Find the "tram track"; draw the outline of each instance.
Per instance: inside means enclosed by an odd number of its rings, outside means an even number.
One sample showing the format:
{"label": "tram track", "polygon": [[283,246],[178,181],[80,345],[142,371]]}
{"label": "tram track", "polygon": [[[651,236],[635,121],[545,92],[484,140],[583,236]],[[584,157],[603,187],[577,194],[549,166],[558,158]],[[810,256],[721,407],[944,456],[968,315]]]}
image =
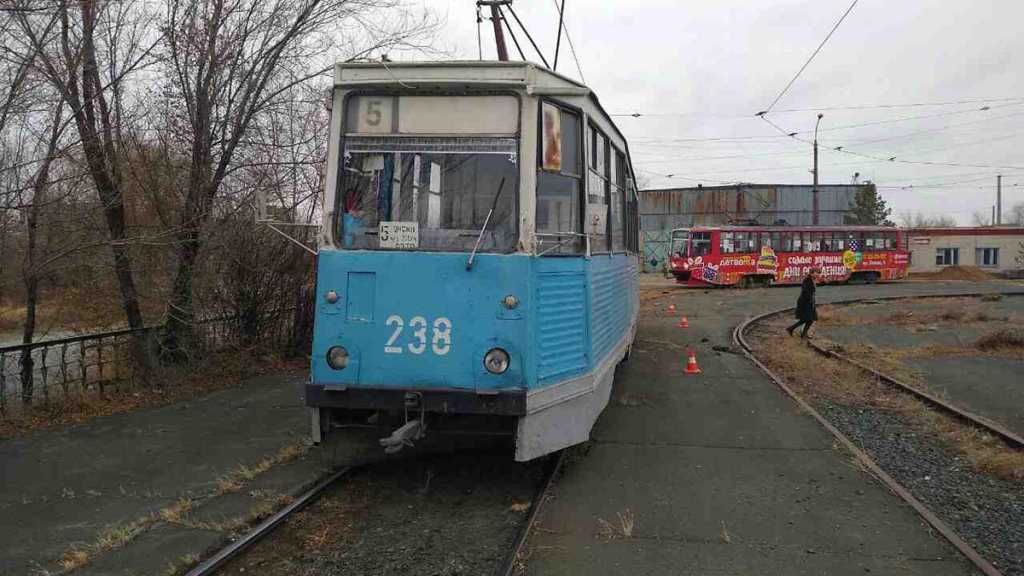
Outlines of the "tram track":
{"label": "tram track", "polygon": [[[783,379],[757,357],[754,348],[746,338],[746,333],[752,326],[793,311],[793,306],[770,311],[747,319],[734,328],[733,337],[735,344],[781,389],[834,436],[856,459],[868,471],[911,507],[926,522],[986,576],[1002,576],[1002,572],[980,553],[937,514],[894,477],[885,471],[863,447],[859,446]],[[911,385],[810,340],[810,348],[817,353],[867,372],[886,384],[903,393],[909,394],[933,408],[1000,439],[1010,447],[1016,449],[1024,448],[1024,439],[1000,424],[949,402],[927,391]],[[828,303],[834,306],[839,306],[870,302],[875,303],[925,298],[943,298],[949,296],[941,295],[903,296],[842,300]],[[954,297],[979,297],[985,294],[958,294]]]}
{"label": "tram track", "polygon": [[258,524],[237,540],[234,540],[186,573],[186,576],[208,576],[214,574],[228,562],[241,554],[257,542],[271,533],[291,516],[310,505],[328,488],[347,474],[351,472],[355,467],[344,467],[330,473],[311,488],[297,497],[290,503]]}
{"label": "tram track", "polygon": [[[313,486],[296,497],[287,505],[254,526],[241,536],[227,544],[186,572],[186,576],[208,576],[219,573],[228,565],[244,559],[245,555],[261,541],[269,537],[299,512],[313,506],[318,499],[341,481],[380,463],[374,462],[341,467],[327,474]],[[550,491],[553,481],[562,466],[564,451],[560,451],[547,457],[542,475],[538,482],[531,502],[516,531],[510,547],[502,557],[494,572],[497,576],[512,576],[521,567],[525,549],[532,528]]]}

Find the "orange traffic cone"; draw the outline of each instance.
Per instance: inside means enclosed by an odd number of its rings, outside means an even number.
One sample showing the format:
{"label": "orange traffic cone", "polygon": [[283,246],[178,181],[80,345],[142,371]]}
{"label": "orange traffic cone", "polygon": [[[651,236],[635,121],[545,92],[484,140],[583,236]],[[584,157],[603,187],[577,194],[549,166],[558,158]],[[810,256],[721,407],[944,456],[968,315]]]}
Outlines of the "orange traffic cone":
{"label": "orange traffic cone", "polygon": [[689,374],[700,374],[701,371],[697,363],[695,352],[693,350],[689,350],[687,364],[684,373]]}
{"label": "orange traffic cone", "polygon": [[689,326],[688,320],[686,316],[682,316],[677,326],[681,328],[688,328]]}

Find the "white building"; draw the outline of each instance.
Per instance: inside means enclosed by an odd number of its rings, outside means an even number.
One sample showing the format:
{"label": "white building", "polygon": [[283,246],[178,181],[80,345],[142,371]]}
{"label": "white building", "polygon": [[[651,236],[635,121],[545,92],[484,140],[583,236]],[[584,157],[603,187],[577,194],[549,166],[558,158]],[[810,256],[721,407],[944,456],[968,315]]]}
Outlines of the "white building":
{"label": "white building", "polygon": [[1024,269],[1024,227],[966,227],[962,228],[933,228],[908,230],[910,258],[910,272],[936,272],[948,266],[974,266],[993,273],[1007,273]]}

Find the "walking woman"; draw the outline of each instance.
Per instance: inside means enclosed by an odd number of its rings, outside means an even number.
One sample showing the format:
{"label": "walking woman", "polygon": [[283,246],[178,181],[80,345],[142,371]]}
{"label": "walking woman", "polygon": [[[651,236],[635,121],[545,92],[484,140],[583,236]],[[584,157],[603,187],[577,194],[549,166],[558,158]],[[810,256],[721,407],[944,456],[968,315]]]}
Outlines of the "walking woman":
{"label": "walking woman", "polygon": [[801,338],[807,338],[810,327],[817,320],[817,316],[815,298],[816,284],[819,278],[820,272],[820,268],[815,267],[810,269],[807,275],[802,281],[801,292],[798,298],[795,315],[798,321],[786,329],[791,337],[795,329],[801,325],[804,325],[801,334]]}

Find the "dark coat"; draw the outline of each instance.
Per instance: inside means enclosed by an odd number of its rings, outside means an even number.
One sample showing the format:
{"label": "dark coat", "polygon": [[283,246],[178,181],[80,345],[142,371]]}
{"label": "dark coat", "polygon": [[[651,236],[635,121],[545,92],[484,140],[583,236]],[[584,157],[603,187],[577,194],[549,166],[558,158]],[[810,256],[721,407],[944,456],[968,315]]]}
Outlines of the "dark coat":
{"label": "dark coat", "polygon": [[816,288],[813,279],[808,276],[803,279],[801,287],[801,292],[798,298],[795,312],[795,316],[798,320],[805,321],[816,321],[817,317],[815,297]]}

